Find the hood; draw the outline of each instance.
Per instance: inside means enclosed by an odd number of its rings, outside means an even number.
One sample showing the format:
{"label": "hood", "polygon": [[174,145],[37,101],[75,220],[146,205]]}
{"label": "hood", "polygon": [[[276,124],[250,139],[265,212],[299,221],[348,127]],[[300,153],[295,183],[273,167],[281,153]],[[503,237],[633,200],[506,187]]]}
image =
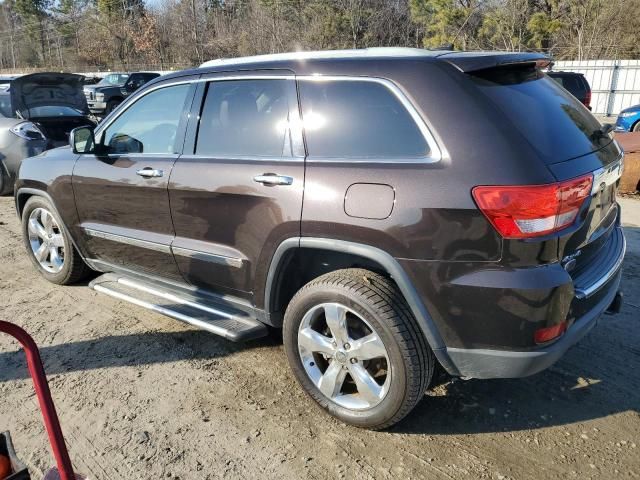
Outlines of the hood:
{"label": "hood", "polygon": [[24,118],[30,118],[29,110],[36,107],[49,106],[65,106],[73,108],[85,114],[89,113],[83,89],[83,77],[79,75],[63,73],[36,73],[20,77],[12,81],[10,89],[12,107],[14,111],[19,111]]}
{"label": "hood", "polygon": [[635,105],[622,109],[619,113],[635,112],[639,112],[640,110],[640,103],[639,105]]}

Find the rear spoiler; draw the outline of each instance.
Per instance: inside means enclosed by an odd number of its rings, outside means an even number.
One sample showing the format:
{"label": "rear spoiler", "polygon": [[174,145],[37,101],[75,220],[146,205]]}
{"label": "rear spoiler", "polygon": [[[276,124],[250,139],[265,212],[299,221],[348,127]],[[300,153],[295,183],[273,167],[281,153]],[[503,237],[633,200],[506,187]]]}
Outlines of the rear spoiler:
{"label": "rear spoiler", "polygon": [[451,64],[464,73],[470,73],[500,67],[504,67],[512,65],[534,65],[539,68],[547,68],[552,61],[548,56],[538,53],[508,53],[486,52],[451,52],[440,54],[437,58]]}

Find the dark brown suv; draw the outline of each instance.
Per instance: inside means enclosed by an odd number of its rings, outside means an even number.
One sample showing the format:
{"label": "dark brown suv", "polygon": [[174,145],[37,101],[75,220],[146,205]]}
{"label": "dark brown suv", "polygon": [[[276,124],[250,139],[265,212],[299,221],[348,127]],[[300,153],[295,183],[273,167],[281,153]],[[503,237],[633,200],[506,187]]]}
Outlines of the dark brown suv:
{"label": "dark brown suv", "polygon": [[55,149],[23,162],[16,188],[17,209],[22,220],[25,246],[36,268],[49,280],[63,285],[80,280],[92,269],[104,273],[89,284],[96,290],[170,316],[235,341],[265,336],[269,326],[283,329],[284,346],[294,374],[306,391],[325,409],[348,424],[381,429],[403,418],[425,394],[437,361],[450,375],[481,378],[515,377],[533,374],[551,365],[593,326],[602,312],[619,308],[620,269],[625,246],[615,194],[622,166],[622,152],[584,106],[540,71],[549,61],[539,54],[435,52],[413,49],[374,49],[357,51],[300,53],[209,62],[200,68],[161,77],[138,90],[95,129],[75,129],[70,148]]}

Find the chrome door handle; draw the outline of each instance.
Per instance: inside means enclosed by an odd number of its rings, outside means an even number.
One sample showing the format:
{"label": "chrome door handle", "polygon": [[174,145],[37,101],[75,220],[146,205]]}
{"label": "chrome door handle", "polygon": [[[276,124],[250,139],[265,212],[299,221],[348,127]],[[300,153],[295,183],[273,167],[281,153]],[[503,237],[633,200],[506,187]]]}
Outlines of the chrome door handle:
{"label": "chrome door handle", "polygon": [[273,174],[265,174],[261,175],[255,176],[253,180],[258,183],[261,183],[265,185],[291,185],[293,182],[293,178],[288,176],[279,175]]}
{"label": "chrome door handle", "polygon": [[145,178],[162,177],[163,175],[163,170],[155,169],[153,169],[149,167],[146,167],[142,169],[137,171],[136,174]]}

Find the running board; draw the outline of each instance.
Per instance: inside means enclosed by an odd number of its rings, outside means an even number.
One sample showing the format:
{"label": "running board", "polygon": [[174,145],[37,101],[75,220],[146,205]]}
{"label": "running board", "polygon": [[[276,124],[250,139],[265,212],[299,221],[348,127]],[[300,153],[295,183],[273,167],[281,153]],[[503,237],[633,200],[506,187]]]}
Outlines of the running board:
{"label": "running board", "polygon": [[268,334],[266,325],[242,312],[217,304],[196,302],[178,293],[130,277],[109,273],[101,276],[90,282],[89,286],[94,290],[181,321],[233,341],[244,341],[262,337]]}

